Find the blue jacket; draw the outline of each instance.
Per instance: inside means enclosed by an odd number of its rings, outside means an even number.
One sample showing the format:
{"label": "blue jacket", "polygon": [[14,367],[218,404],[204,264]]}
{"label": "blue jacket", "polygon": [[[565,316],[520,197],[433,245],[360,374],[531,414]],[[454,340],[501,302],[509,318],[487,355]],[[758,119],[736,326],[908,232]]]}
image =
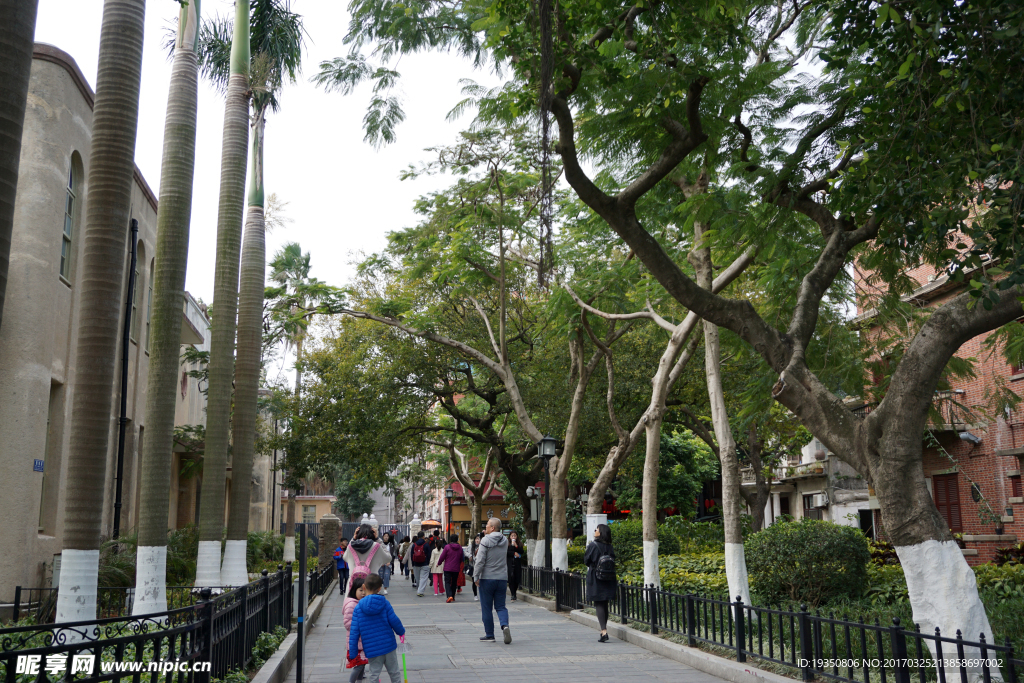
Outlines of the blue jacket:
{"label": "blue jacket", "polygon": [[347,563],[342,559],[344,551],[340,546],[334,551],[334,558],[336,562],[336,567],[339,571],[348,569]]}
{"label": "blue jacket", "polygon": [[371,594],[358,601],[352,616],[352,623],[349,635],[349,653],[358,653],[358,644],[361,637],[363,649],[367,658],[371,658],[387,654],[397,649],[396,633],[401,636],[405,634],[405,629],[388,600],[381,594]]}

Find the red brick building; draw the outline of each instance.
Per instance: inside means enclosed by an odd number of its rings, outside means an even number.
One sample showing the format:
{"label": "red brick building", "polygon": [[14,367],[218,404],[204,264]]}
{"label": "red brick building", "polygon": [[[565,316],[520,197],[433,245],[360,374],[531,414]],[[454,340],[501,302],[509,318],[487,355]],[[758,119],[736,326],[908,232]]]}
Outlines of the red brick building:
{"label": "red brick building", "polygon": [[[1024,396],[1024,366],[1013,367],[1002,357],[1001,349],[989,350],[983,345],[989,333],[970,339],[957,353],[957,357],[974,359],[975,378],[953,382],[949,390],[937,392],[934,405],[940,417],[931,420],[928,428],[934,439],[926,437],[923,466],[936,505],[954,533],[962,534],[965,555],[971,565],[987,562],[994,558],[996,548],[1012,545],[1024,537],[1024,493],[1022,489],[1021,472],[1024,459],[1024,408],[996,410],[992,396],[999,386]],[[907,272],[918,286],[904,299],[920,307],[929,307],[943,303],[962,291],[963,283],[957,282],[930,266],[922,266]],[[856,281],[858,300],[857,323],[872,337],[882,334],[877,324],[871,324],[876,314],[872,304],[878,290],[859,272]],[[872,497],[876,528],[884,536],[884,522]],[[875,373],[874,381],[878,385],[881,373]],[[871,410],[868,402],[862,410]]]}

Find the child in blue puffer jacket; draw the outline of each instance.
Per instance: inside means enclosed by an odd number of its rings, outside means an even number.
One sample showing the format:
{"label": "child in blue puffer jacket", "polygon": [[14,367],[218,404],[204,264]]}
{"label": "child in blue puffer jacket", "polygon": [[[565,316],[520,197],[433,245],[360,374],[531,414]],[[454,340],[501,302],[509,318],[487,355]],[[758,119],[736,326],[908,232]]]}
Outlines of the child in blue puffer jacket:
{"label": "child in blue puffer jacket", "polygon": [[392,683],[402,683],[402,675],[397,653],[396,633],[404,639],[405,629],[388,600],[379,593],[383,585],[383,579],[377,574],[370,574],[365,580],[363,587],[367,595],[358,602],[353,612],[348,647],[349,659],[353,659],[352,654],[357,653],[360,639],[366,656],[369,660],[368,669],[368,680],[377,681],[382,669],[386,668]]}

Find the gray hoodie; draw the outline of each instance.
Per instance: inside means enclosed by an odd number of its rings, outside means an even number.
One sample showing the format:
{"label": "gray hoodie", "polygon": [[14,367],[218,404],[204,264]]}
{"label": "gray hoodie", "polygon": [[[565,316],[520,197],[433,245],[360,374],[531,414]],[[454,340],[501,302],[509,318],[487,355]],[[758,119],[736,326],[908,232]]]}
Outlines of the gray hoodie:
{"label": "gray hoodie", "polygon": [[476,556],[474,567],[474,580],[478,581],[487,579],[508,580],[507,553],[508,540],[499,530],[486,535],[482,540]]}

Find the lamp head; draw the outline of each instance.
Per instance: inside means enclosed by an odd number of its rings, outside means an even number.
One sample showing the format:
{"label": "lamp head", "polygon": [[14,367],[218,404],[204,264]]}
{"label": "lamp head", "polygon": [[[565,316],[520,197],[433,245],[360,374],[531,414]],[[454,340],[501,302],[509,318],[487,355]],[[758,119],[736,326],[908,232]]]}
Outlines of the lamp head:
{"label": "lamp head", "polygon": [[555,455],[557,443],[553,437],[549,435],[545,435],[538,443],[538,451],[541,457],[542,457],[546,460],[550,460]]}
{"label": "lamp head", "polygon": [[451,499],[454,497],[454,489],[450,488],[447,488],[445,492],[446,498]]}
{"label": "lamp head", "polygon": [[973,445],[977,445],[981,443],[982,439],[978,436],[974,435],[968,431],[964,431],[959,433],[959,438],[972,444]]}

